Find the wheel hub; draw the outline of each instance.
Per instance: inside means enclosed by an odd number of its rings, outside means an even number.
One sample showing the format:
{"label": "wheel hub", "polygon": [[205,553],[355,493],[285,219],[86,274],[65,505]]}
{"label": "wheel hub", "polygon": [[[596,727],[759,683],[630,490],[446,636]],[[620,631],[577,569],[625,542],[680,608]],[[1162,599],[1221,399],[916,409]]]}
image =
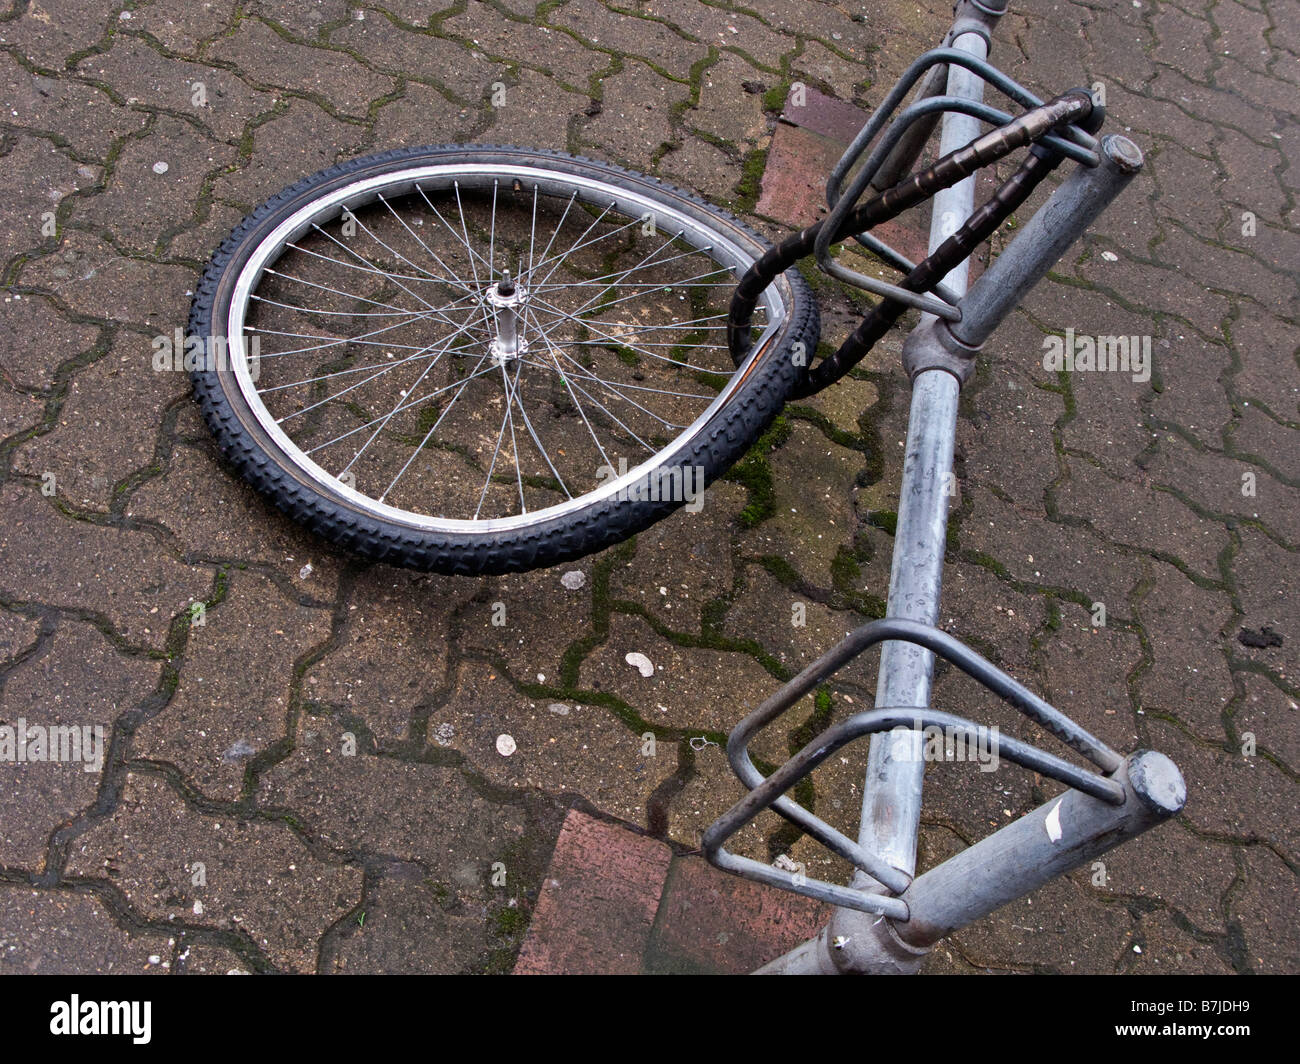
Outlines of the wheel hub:
{"label": "wheel hub", "polygon": [[485,301],[492,310],[497,332],[489,345],[489,353],[495,364],[502,365],[519,357],[528,350],[528,342],[519,336],[519,308],[525,304],[527,292],[524,287],[514,282],[509,273],[505,270],[501,280],[490,285],[485,294]]}

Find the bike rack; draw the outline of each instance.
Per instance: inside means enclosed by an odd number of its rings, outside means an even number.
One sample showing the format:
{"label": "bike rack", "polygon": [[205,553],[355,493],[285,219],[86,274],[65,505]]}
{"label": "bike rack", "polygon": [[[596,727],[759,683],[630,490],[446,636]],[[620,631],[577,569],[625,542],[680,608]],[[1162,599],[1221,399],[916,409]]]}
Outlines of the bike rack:
{"label": "bike rack", "polygon": [[[960,149],[980,135],[982,123],[1006,126],[1014,117],[982,103],[986,82],[1026,109],[1043,102],[986,61],[990,36],[1007,0],[958,0],[945,44],[914,61],[876,110],[832,172],[826,191],[831,213],[819,230],[814,250],[820,269],[847,283],[922,311],[922,320],[904,343],[904,361],[913,387],[886,618],[859,628],[767,699],[732,731],[727,746],[729,762],[750,793],[706,830],[701,846],[708,861],[729,872],[836,905],[835,916],[818,936],[761,970],[770,973],[912,973],[939,939],[1180,812],[1186,787],[1177,767],[1159,752],[1138,752],[1124,757],[961,642],[937,627],[958,399],[975,357],[994,329],[1140,170],[1143,156],[1134,143],[1116,135],[1098,140],[1074,126],[1040,140],[1077,165],[968,291],[968,259],[925,292],[914,292],[850,270],[830,256],[830,241],[869,186],[882,191],[910,172],[941,117],[940,155]],[[1066,785],[1066,792],[918,877],[915,870],[923,778],[922,729],[941,727],[966,741],[996,745],[998,755]],[[827,729],[765,779],[747,752],[752,738],[850,660],[878,644],[882,647],[875,706]],[[1024,742],[998,736],[972,721],[931,708],[934,657],[946,660],[1092,763],[1088,770]],[[816,880],[728,852],[724,843],[766,808],[776,812],[853,865],[857,872],[848,886]],[[787,792],[836,751],[866,734],[871,738],[858,840],[852,840],[790,798]],[[931,253],[973,214],[974,174],[934,195],[930,240]],[[856,234],[856,241],[894,269],[911,271],[914,264],[870,234]],[[918,98],[900,113],[903,100],[919,82]]]}

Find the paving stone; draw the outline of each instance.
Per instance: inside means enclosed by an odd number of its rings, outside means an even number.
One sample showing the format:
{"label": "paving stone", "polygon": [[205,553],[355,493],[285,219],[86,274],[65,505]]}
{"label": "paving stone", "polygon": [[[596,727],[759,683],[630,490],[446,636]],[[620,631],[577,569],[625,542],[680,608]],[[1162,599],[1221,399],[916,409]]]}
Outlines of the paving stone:
{"label": "paving stone", "polygon": [[[1225,386],[1230,377],[1231,355],[1223,346],[1202,343],[1197,337],[1185,337],[1172,341],[1159,340],[1153,346],[1154,372],[1159,374],[1160,390],[1147,408],[1153,417],[1163,422],[1175,424],[1209,447],[1219,447],[1222,441],[1222,429],[1233,418]],[[1210,380],[1220,387],[1206,387]]]}
{"label": "paving stone", "polygon": [[[611,618],[607,640],[587,657],[578,676],[581,688],[613,693],[631,705],[649,724],[710,731],[729,730],[750,707],[757,704],[769,694],[777,681],[748,654],[674,645],[653,631],[643,620],[620,614]],[[628,654],[640,654],[648,658],[655,673],[647,678],[625,660]]]}
{"label": "paving stone", "polygon": [[[814,600],[802,592],[783,585],[758,564],[746,566],[743,592],[735,598],[723,621],[722,630],[732,638],[755,641],[793,675],[825,653],[866,620],[863,616],[847,609],[834,609]],[[876,654],[868,652],[835,673],[835,685],[857,690],[866,699],[873,691]],[[873,592],[883,598],[886,588],[873,588]]]}
{"label": "paving stone", "polygon": [[57,71],[64,69],[66,60],[73,55],[97,43],[110,29],[117,16],[106,13],[103,4],[90,0],[72,0],[67,4],[60,3],[55,11],[53,4],[30,3],[15,21],[6,25],[5,40],[16,45],[20,53],[36,64]]}
{"label": "paving stone", "polygon": [[249,974],[244,961],[232,951],[203,944],[186,944],[176,952],[176,959],[172,967],[173,975],[238,975]]}
{"label": "paving stone", "polygon": [[770,455],[774,494],[772,516],[736,540],[746,553],[778,556],[808,580],[822,588],[834,585],[833,570],[840,546],[852,541],[853,517],[850,495],[852,486],[865,461],[861,453],[833,443],[808,422],[792,419],[790,439]]}
{"label": "paving stone", "polygon": [[[487,60],[481,54],[452,41],[400,28],[380,15],[362,20],[351,20],[330,34],[331,43],[357,52],[376,68],[392,76],[416,77],[449,89],[472,106],[484,104],[493,92],[492,86],[505,72],[503,67]],[[381,95],[367,87],[368,100]]]}
{"label": "paving stone", "polygon": [[483,918],[465,906],[456,906],[460,911],[448,912],[445,892],[441,885],[430,881],[418,866],[394,864],[382,867],[370,883],[357,918],[345,924],[330,971],[347,974],[454,974],[471,969],[484,952]]}
{"label": "paving stone", "polygon": [[10,186],[3,213],[5,234],[0,240],[0,258],[7,259],[21,251],[35,250],[51,242],[45,231],[47,226],[57,225],[56,213],[65,197],[96,182],[97,174],[92,168],[78,166],[73,160],[46,141],[33,137],[24,137],[3,158],[6,169],[21,178]]}
{"label": "paving stone", "polygon": [[1158,62],[1164,63],[1200,79],[1209,73],[1211,65],[1211,40],[1212,28],[1209,22],[1172,6],[1161,5],[1151,18],[1154,39],[1151,55]]}
{"label": "paving stone", "polygon": [[1226,933],[1226,900],[1238,873],[1235,847],[1201,836],[1180,822],[1146,833],[1103,855],[1107,882],[1104,887],[1093,885],[1092,881],[1098,870],[1087,867],[1074,875],[1076,880],[1093,886],[1099,893],[1124,898],[1157,899],[1179,923],[1188,922],[1202,933]]}
{"label": "paving stone", "polygon": [[[160,109],[193,118],[210,128],[216,137],[229,143],[237,143],[247,123],[271,107],[275,98],[272,93],[251,87],[229,70],[210,65],[167,58],[139,38],[122,36],[115,39],[109,52],[89,55],[77,64],[77,73],[89,82],[107,87],[128,106],[147,110]],[[196,107],[196,86],[203,85],[204,104]],[[268,60],[270,70],[278,65]]]}
{"label": "paving stone", "polygon": [[[459,12],[441,22],[439,30],[467,41],[470,49],[489,56],[508,56],[514,61],[546,72],[572,89],[586,92],[590,76],[609,67],[612,57],[606,52],[585,46],[563,30],[540,24],[527,25],[505,19],[490,5],[474,0]],[[528,93],[538,90],[539,82],[535,78],[516,88],[523,105],[515,107],[515,114],[529,113],[535,121],[548,116],[549,108],[536,104]],[[512,94],[508,87],[507,106]],[[480,95],[489,94],[490,89],[484,89]]]}
{"label": "paving stone", "polygon": [[1261,631],[1266,625],[1285,635],[1283,645],[1250,650],[1237,640],[1232,648],[1234,653],[1273,671],[1277,676],[1294,678],[1300,670],[1300,640],[1295,639],[1292,620],[1294,613],[1289,604],[1295,601],[1297,574],[1294,550],[1285,549],[1258,531],[1250,529],[1242,531],[1242,548],[1231,564],[1238,596],[1244,615],[1238,619],[1242,629]]}
{"label": "paving stone", "polygon": [[479,113],[467,107],[456,108],[438,91],[418,82],[408,82],[403,96],[386,103],[378,110],[373,129],[373,148],[378,150],[438,143],[460,143],[472,138],[472,132],[480,121]]}
{"label": "paving stone", "polygon": [[133,33],[147,33],[169,50],[183,55],[195,55],[203,43],[223,32],[229,26],[232,10],[227,4],[218,3],[186,4],[181,0],[165,0],[131,12],[129,31]]}
{"label": "paving stone", "polygon": [[[98,792],[115,720],[121,713],[137,706],[153,693],[160,674],[159,664],[144,658],[118,654],[102,635],[89,626],[69,621],[59,625],[52,638],[6,675],[0,717],[15,737],[22,721],[26,721],[28,761],[14,762],[15,750],[0,765],[0,850],[2,863],[38,874],[45,871],[46,850],[52,833],[92,805]],[[44,736],[49,744],[35,761],[38,739]]]}
{"label": "paving stone", "polygon": [[53,137],[56,143],[66,142],[68,151],[74,159],[103,161],[113,143],[119,138],[138,132],[148,120],[148,114],[116,105],[104,90],[83,83],[28,72],[8,54],[0,54],[0,76],[3,80],[7,111],[6,121],[12,125]]}
{"label": "paving stone", "polygon": [[717,870],[698,857],[685,857],[673,861],[656,920],[655,933],[647,954],[649,971],[672,973],[746,974],[816,935],[827,922],[833,909],[796,894],[779,891]]}
{"label": "paving stone", "polygon": [[660,171],[670,182],[684,187],[696,189],[709,196],[711,201],[724,203],[733,199],[736,188],[743,177],[741,164],[714,145],[702,140],[692,139],[666,155],[660,163]]}
{"label": "paving stone", "polygon": [[521,70],[518,84],[507,87],[504,106],[493,109],[493,122],[482,138],[496,142],[552,150],[567,143],[567,132],[571,119],[583,113],[590,99],[560,89],[549,79],[531,70]]}
{"label": "paving stone", "polygon": [[[448,747],[463,754],[469,767],[497,786],[535,788],[558,794],[583,794],[596,808],[630,822],[650,826],[652,800],[679,767],[674,744],[663,740],[648,748],[641,729],[624,721],[610,709],[559,688],[542,697],[526,697],[510,687],[496,669],[473,661],[461,665],[453,694],[428,713],[430,749]],[[501,735],[508,735],[515,745],[512,753],[502,754]],[[551,708],[553,704],[568,708],[567,715]]]}
{"label": "paving stone", "polygon": [[[1234,425],[1233,444],[1237,453],[1248,455],[1257,462],[1265,462],[1276,471],[1276,477],[1294,481],[1299,466],[1292,452],[1296,429],[1288,425],[1279,424],[1276,415],[1270,417],[1256,404],[1243,403],[1240,424]],[[1271,519],[1281,528],[1288,527],[1287,522],[1274,512]]]}
{"label": "paving stone", "polygon": [[319,936],[354,906],[361,893],[361,869],[320,861],[298,840],[286,824],[192,810],[161,778],[130,774],[114,813],[79,838],[67,865],[69,874],[111,880],[139,912],[151,920],[214,928],[245,936],[278,969],[299,972],[315,970]]}
{"label": "paving stone", "polygon": [[394,84],[391,78],[373,72],[344,52],[289,43],[262,22],[244,19],[233,35],[222,39],[206,52],[214,60],[234,64],[255,81],[293,92],[325,99],[341,113],[361,117],[366,116],[369,102],[393,91]]}
{"label": "paving stone", "polygon": [[[328,24],[351,17],[346,0],[253,0],[243,7],[246,12],[271,20],[295,35],[310,40],[316,39]],[[385,8],[396,11],[394,3],[387,3]]]}
{"label": "paving stone", "polygon": [[617,13],[596,0],[570,0],[566,4],[548,14],[548,20],[554,25],[568,27],[582,40],[598,48],[647,60],[674,77],[685,80],[689,77],[691,65],[708,55],[704,43],[695,44],[683,38],[662,22]]}
{"label": "paving stone", "polygon": [[641,955],[647,943],[671,858],[671,850],[663,844],[574,811],[569,814],[557,845],[530,928],[515,968],[515,974],[635,974],[641,970]]}
{"label": "paving stone", "polygon": [[[563,660],[571,645],[584,638],[590,630],[592,611],[592,564],[583,558],[575,562],[537,572],[504,575],[491,591],[487,601],[478,602],[466,610],[459,643],[464,647],[482,650],[505,662],[516,677],[525,682],[559,682]],[[562,582],[567,574],[582,573],[583,585],[572,589]]]}
{"label": "paving stone", "polygon": [[175,765],[195,789],[218,802],[238,799],[250,760],[262,754],[284,734],[296,663],[329,635],[328,612],[290,603],[266,577],[236,570],[229,575],[225,599],[203,614],[203,624],[193,623],[179,672],[179,683],[166,708],[137,731],[133,751],[138,756]]}
{"label": "paving stone", "polygon": [[1135,689],[1144,711],[1174,717],[1190,727],[1199,736],[1211,742],[1222,741],[1222,714],[1234,694],[1227,661],[1206,656],[1205,646],[1231,641],[1234,616],[1229,595],[1199,589],[1188,580],[1175,580],[1166,566],[1156,570],[1150,590],[1136,602],[1136,611],[1145,637],[1156,650],[1156,657],[1136,680]]}
{"label": "paving stone", "polygon": [[89,894],[75,894],[66,890],[50,891],[5,884],[0,889],[0,973],[11,975],[89,974],[114,975],[166,974],[170,952],[168,938],[157,932],[134,933],[120,929],[99,899]]}
{"label": "paving stone", "polygon": [[153,372],[149,366],[151,348],[146,340],[134,333],[120,332],[104,356],[78,373],[71,382],[50,431],[34,437],[15,453],[14,469],[38,479],[52,473],[58,498],[75,509],[105,512],[120,494],[119,485],[135,472],[151,465],[164,409],[184,397],[190,386],[185,374]]}
{"label": "paving stone", "polygon": [[1174,915],[1161,909],[1138,915],[1131,942],[1118,967],[1124,973],[1138,975],[1201,974],[1232,975],[1234,970],[1212,945],[1203,942],[1180,926]]}
{"label": "paving stone", "polygon": [[1129,945],[1135,922],[1131,914],[1120,905],[1108,905],[1083,891],[1070,880],[1056,880],[1028,897],[1015,901],[951,937],[965,958],[973,964],[995,968],[1065,974],[1110,974],[1115,971],[1117,959]]}
{"label": "paving stone", "polygon": [[34,648],[40,631],[40,625],[36,620],[14,613],[6,611],[0,613],[0,660],[5,668],[9,667],[18,657]]}
{"label": "paving stone", "polygon": [[1140,551],[1178,558],[1193,572],[1210,579],[1218,579],[1217,557],[1227,544],[1227,534],[1222,525],[1200,518],[1171,495],[1135,481],[1118,481],[1094,468],[1088,462],[1071,462],[1071,477],[1057,488],[1057,498],[1062,514],[1083,519],[1109,538]]}
{"label": "paving stone", "polygon": [[737,10],[727,10],[686,0],[639,0],[637,7],[644,14],[661,20],[701,41],[722,49],[734,49],[773,69],[779,69],[781,57],[795,50],[798,41],[792,36],[784,36],[773,31],[748,12]]}
{"label": "paving stone", "polygon": [[352,586],[336,645],[305,672],[304,696],[319,704],[336,706],[359,719],[380,743],[390,744],[407,738],[413,712],[430,701],[442,687],[449,658],[449,615],[464,607],[468,592],[451,578],[423,576],[381,566],[366,573]]}
{"label": "paving stone", "polygon": [[22,394],[6,386],[0,389],[0,433],[7,437],[36,428],[43,420],[45,404],[36,396]]}
{"label": "paving stone", "polygon": [[987,492],[972,493],[972,512],[961,524],[960,542],[963,549],[976,551],[988,558],[995,569],[1001,567],[1011,577],[1027,584],[1059,588],[1080,593],[1091,603],[1102,601],[1111,617],[1122,617],[1131,613],[1124,604],[1141,574],[1141,564],[1125,551],[1069,525],[1035,519],[1032,513],[1010,506]]}
{"label": "paving stone", "polygon": [[1240,318],[1232,327],[1233,348],[1243,365],[1234,379],[1235,390],[1243,399],[1261,401],[1279,417],[1288,418],[1294,415],[1300,402],[1300,368],[1291,360],[1278,357],[1281,352],[1293,349],[1292,329],[1277,316],[1253,313]]}
{"label": "paving stone", "polygon": [[[814,84],[820,84],[831,88],[836,96],[843,98],[857,96],[860,86],[865,86],[860,58],[866,49],[857,48],[851,40],[836,41],[837,53],[832,51],[816,41],[806,43],[804,50],[791,64],[794,73],[812,79]],[[837,52],[847,52],[852,58],[846,59]]]}
{"label": "paving stone", "polygon": [[[203,449],[179,445],[172,454],[163,475],[147,480],[129,496],[124,508],[125,515],[158,522],[174,534],[187,557],[216,559],[235,563],[285,567],[285,575],[301,594],[323,601],[334,597],[345,556],[286,517],[227,467],[214,461],[206,438]],[[206,435],[206,425],[194,426]],[[185,405],[181,413],[193,412]]]}
{"label": "paving stone", "polygon": [[[364,132],[360,127],[337,120],[309,101],[292,100],[281,115],[257,127],[253,134],[253,153],[247,161],[217,178],[212,184],[213,196],[242,205],[249,211],[290,184],[357,154]],[[385,143],[384,148],[396,146]]]}
{"label": "paving stone", "polygon": [[[1197,452],[1179,438],[1161,435],[1159,452],[1150,457],[1147,468],[1155,484],[1213,513],[1231,515],[1248,522],[1260,521],[1275,534],[1291,541],[1300,540],[1300,522],[1296,518],[1297,489],[1285,485],[1254,464],[1211,452]],[[1264,453],[1284,453],[1272,446],[1258,449]]]}
{"label": "paving stone", "polygon": [[[1137,633],[1116,628],[1113,613],[1105,626],[1092,625],[1092,612],[1073,604],[1061,604],[1062,624],[1043,648],[1043,675],[1048,678],[1048,688],[1041,692],[1048,701],[1114,749],[1124,754],[1137,748],[1139,739],[1127,690],[1128,676],[1142,663],[1142,649]],[[1209,700],[1203,697],[1196,700],[1199,706]],[[1148,638],[1159,638],[1147,628]]]}
{"label": "paving stone", "polygon": [[811,130],[782,123],[774,131],[763,176],[762,189],[755,211],[784,222],[794,228],[801,228],[813,223],[825,212],[824,188],[826,175],[842,154],[843,147]]}
{"label": "paving stone", "polygon": [[1290,767],[1300,763],[1300,730],[1296,727],[1300,706],[1296,698],[1284,692],[1263,677],[1242,673],[1238,673],[1244,694],[1233,711],[1233,725],[1237,734],[1244,738],[1247,733],[1253,735],[1258,746],[1265,748]]}
{"label": "paving stone", "polygon": [[1181,815],[1193,830],[1221,838],[1225,836],[1247,843],[1263,842],[1294,863],[1298,841],[1291,800],[1283,773],[1262,757],[1246,757],[1239,751],[1193,743],[1174,725],[1149,717],[1150,747],[1168,755],[1179,768],[1188,786],[1188,802]]}
{"label": "paving stone", "polygon": [[172,619],[211,591],[212,570],[182,565],[158,551],[156,543],[148,533],[102,526],[64,517],[49,501],[11,481],[0,493],[7,519],[0,535],[0,591],[7,600],[36,601],[49,606],[102,613],[123,636],[134,643],[162,649]]}
{"label": "paving stone", "polygon": [[75,313],[100,320],[129,324],[143,331],[145,340],[183,324],[194,273],[187,267],[160,265],[150,260],[124,256],[102,241],[74,229],[61,240],[60,251],[25,263],[20,276],[23,283],[40,287],[56,297]]}
{"label": "paving stone", "polygon": [[1264,846],[1247,848],[1245,856],[1245,883],[1230,902],[1230,910],[1240,924],[1245,936],[1244,966],[1249,970],[1264,974],[1291,974],[1300,966],[1300,945],[1294,913],[1295,872]]}
{"label": "paving stone", "polygon": [[90,348],[99,336],[99,330],[93,326],[71,322],[61,316],[48,300],[38,297],[19,297],[0,299],[0,372],[8,382],[25,389],[48,389],[54,381],[55,372],[61,364]]}
{"label": "paving stone", "polygon": [[635,555],[609,571],[610,594],[647,610],[671,628],[696,627],[705,604],[730,590],[734,576],[729,540],[734,521],[747,504],[748,496],[742,486],[719,480],[706,488],[698,513],[683,508],[637,535]]}
{"label": "paving stone", "polygon": [[597,146],[607,158],[645,170],[659,147],[672,142],[675,135],[670,117],[674,107],[687,99],[688,91],[685,86],[667,80],[639,61],[627,61],[622,72],[606,78],[602,84],[603,94],[601,111],[579,128],[578,136],[583,143]]}

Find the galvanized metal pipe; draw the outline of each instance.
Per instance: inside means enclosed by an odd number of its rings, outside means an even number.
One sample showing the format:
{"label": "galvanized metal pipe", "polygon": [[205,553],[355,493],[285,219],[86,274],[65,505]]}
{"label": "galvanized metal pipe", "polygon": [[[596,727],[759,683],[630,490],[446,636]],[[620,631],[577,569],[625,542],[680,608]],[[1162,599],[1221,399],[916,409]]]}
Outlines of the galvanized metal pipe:
{"label": "galvanized metal pipe", "polygon": [[850,910],[838,909],[827,928],[816,937],[760,969],[758,974],[907,974],[918,970],[928,949],[944,937],[1178,814],[1186,801],[1186,787],[1178,768],[1163,754],[1143,750],[1128,757],[1112,778],[1123,786],[1126,800],[1117,806],[1071,790],[1036,809],[916,879],[902,897],[910,913],[906,922],[864,916]]}
{"label": "galvanized metal pipe", "polygon": [[910,919],[895,926],[899,938],[913,948],[927,948],[950,934],[1180,812],[1186,800],[1186,785],[1176,765],[1162,753],[1146,751],[1131,755],[1112,779],[1124,786],[1127,800],[1118,808],[1072,789],[963,851],[918,878],[904,895],[910,911]]}
{"label": "galvanized metal pipe", "polygon": [[[888,602],[888,615],[935,625],[938,619],[953,452],[960,385],[956,377],[940,369],[920,373],[914,380]],[[870,746],[859,833],[860,846],[881,856],[891,866],[914,874],[924,768],[918,732],[875,736]],[[933,654],[911,643],[888,642],[882,646],[876,706],[930,706]],[[932,207],[930,249],[937,247],[972,213],[976,179],[972,176],[937,194]],[[955,112],[945,116],[939,154],[957,150],[981,134],[979,121]],[[977,101],[982,100],[983,82],[968,70],[955,64],[949,67],[947,94]],[[977,33],[963,33],[953,43],[953,48],[985,59],[988,42]],[[968,265],[965,261],[944,278],[945,286],[960,295],[966,293]],[[866,877],[859,877],[858,886],[867,885]]]}
{"label": "galvanized metal pipe", "polygon": [[1100,164],[1095,167],[1077,166],[982,275],[962,301],[962,318],[948,328],[954,338],[968,347],[979,348],[1027,292],[1049,270],[1139,172],[1143,164],[1143,153],[1133,141],[1121,135],[1108,135],[1100,140]]}

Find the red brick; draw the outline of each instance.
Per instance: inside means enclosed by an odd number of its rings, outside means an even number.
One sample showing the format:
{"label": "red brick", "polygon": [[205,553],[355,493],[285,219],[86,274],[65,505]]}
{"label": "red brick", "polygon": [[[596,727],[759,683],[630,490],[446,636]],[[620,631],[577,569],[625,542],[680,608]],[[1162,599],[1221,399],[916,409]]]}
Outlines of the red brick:
{"label": "red brick", "polygon": [[853,140],[865,125],[869,115],[851,103],[826,95],[811,87],[806,87],[803,106],[793,106],[788,97],[782,115],[784,120],[796,126],[802,127],[837,142],[841,145],[841,153]]}
{"label": "red brick", "polygon": [[571,810],[564,821],[533,918],[515,967],[515,974],[638,974],[642,968],[642,960],[672,858],[671,850],[665,844]]}
{"label": "red brick", "polygon": [[802,228],[818,220],[825,205],[825,183],[830,170],[842,154],[843,146],[819,134],[796,126],[780,123],[775,129],[762,181],[761,195],[756,207],[757,213],[785,222],[796,228]]}
{"label": "red brick", "polygon": [[647,970],[658,972],[748,973],[816,935],[829,920],[832,908],[794,893],[768,887],[716,870],[699,857],[677,858],[670,873],[647,958]]}

